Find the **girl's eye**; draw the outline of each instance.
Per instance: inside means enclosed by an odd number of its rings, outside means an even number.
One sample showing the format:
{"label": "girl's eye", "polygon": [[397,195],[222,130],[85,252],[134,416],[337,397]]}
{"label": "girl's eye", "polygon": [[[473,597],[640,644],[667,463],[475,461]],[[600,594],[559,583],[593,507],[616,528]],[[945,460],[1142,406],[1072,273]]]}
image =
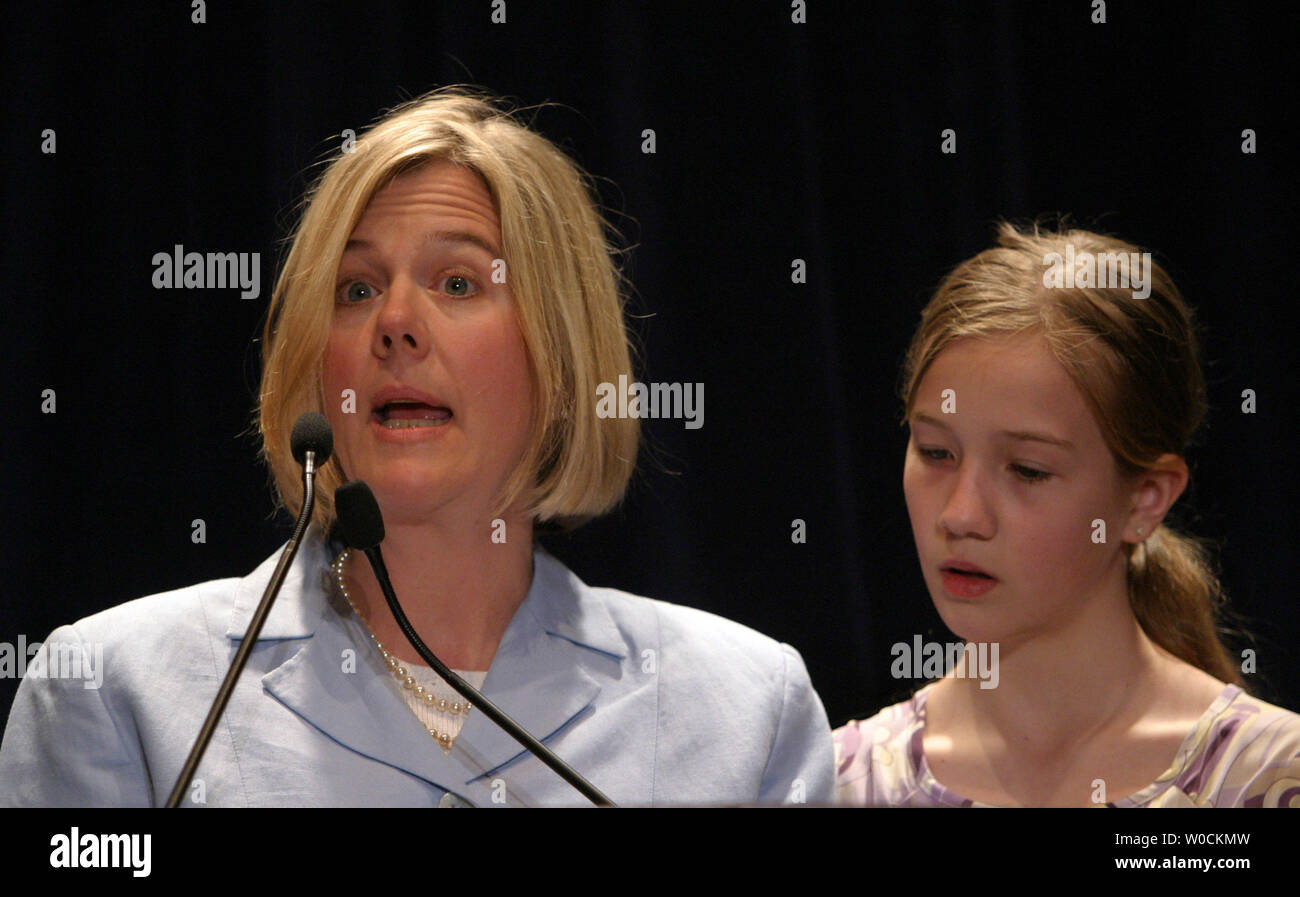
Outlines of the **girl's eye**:
{"label": "girl's eye", "polygon": [[950,456],[946,449],[936,448],[918,448],[918,453],[923,457],[931,461],[941,461]]}
{"label": "girl's eye", "polygon": [[469,278],[463,275],[453,274],[444,278],[445,292],[449,295],[456,297],[467,297],[477,292],[477,288]]}
{"label": "girl's eye", "polygon": [[349,303],[361,302],[374,297],[377,292],[375,288],[367,283],[359,281],[350,281],[340,286],[340,300]]}
{"label": "girl's eye", "polygon": [[1020,479],[1028,483],[1040,483],[1050,479],[1053,475],[1044,471],[1018,464],[1013,464],[1009,467]]}

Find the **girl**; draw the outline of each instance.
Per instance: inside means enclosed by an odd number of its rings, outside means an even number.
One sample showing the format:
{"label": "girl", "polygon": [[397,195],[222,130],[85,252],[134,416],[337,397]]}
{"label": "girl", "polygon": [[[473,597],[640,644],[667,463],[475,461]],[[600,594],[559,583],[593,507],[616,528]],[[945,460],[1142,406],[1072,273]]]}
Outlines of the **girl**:
{"label": "girl", "polygon": [[1220,588],[1197,544],[1162,524],[1189,479],[1183,454],[1206,409],[1191,313],[1169,276],[1132,245],[1083,230],[1021,231],[1003,222],[997,248],[985,250],[950,273],[924,311],[904,364],[903,397],[910,433],[903,483],[918,554],[930,594],[947,627],[968,642],[997,646],[997,679],[966,678],[959,666],[906,701],[835,732],[838,797],[842,802],[918,806],[1300,806],[1300,716],[1248,696],[1237,663],[1218,638],[1214,618]]}

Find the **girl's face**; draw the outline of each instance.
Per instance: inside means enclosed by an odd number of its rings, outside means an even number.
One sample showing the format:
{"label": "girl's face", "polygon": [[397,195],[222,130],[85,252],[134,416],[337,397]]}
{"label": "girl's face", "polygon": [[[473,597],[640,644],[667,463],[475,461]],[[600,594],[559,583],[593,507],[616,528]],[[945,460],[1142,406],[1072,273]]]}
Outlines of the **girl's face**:
{"label": "girl's face", "polygon": [[[911,432],[904,469],[904,490],[923,574],[937,610],[952,631],[968,641],[1013,643],[1065,626],[1093,601],[1125,594],[1125,563],[1121,542],[1140,539],[1130,518],[1142,488],[1137,480],[1124,481],[1085,400],[1039,335],[986,339],[960,339],[942,350],[921,380],[909,418]],[[980,569],[986,576],[955,572],[954,566]]]}

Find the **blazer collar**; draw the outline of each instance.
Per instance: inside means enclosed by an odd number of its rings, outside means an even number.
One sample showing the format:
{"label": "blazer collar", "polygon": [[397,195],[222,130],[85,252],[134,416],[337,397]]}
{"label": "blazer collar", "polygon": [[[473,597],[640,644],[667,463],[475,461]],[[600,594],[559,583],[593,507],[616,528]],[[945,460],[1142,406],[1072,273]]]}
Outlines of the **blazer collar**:
{"label": "blazer collar", "polygon": [[[470,715],[450,755],[444,754],[408,707],[362,624],[330,587],[329,568],[335,547],[308,531],[259,639],[309,639],[302,649],[263,677],[264,687],[291,710],[346,747],[480,803],[490,802],[490,777],[527,756],[522,746],[479,712]],[[507,628],[482,688],[486,697],[544,743],[591,715],[606,676],[615,676],[627,646],[603,601],[561,562],[539,548],[534,554],[534,577],[528,593]],[[279,551],[238,584],[228,637],[241,639],[279,558]],[[345,650],[355,650],[356,673],[340,672]],[[543,767],[540,775],[556,775]]]}
{"label": "blazer collar", "polygon": [[[328,546],[319,536],[318,526],[313,522],[304,534],[293,563],[288,570],[280,592],[259,636],[259,640],[307,638],[312,636],[320,619],[321,608],[318,601],[302,599],[321,591],[316,583],[321,567],[327,568],[332,560]],[[274,572],[284,550],[283,546],[236,585],[233,610],[225,636],[240,641],[246,633],[252,617]]]}
{"label": "blazer collar", "polygon": [[[626,644],[603,602],[570,570],[542,549],[534,553],[534,577],[529,593],[507,628],[483,686],[483,694],[530,733],[546,744],[572,725],[579,725],[592,713],[604,678],[617,676],[620,663],[626,656]],[[482,714],[473,714],[455,745],[480,772],[471,781],[488,778],[527,756],[526,749]],[[542,769],[542,775],[555,776],[549,769]],[[575,804],[584,801],[574,792]]]}
{"label": "blazer collar", "polygon": [[534,573],[529,592],[503,637],[499,652],[521,647],[539,631],[620,660],[626,656],[626,644],[604,603],[566,566],[543,549],[539,548],[534,551]]}

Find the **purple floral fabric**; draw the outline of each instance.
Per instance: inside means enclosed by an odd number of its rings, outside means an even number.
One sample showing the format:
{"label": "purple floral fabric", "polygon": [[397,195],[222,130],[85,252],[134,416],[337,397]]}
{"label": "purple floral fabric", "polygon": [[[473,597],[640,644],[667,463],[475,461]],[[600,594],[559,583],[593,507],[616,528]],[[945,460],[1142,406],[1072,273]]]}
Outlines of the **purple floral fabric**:
{"label": "purple floral fabric", "polygon": [[[1117,807],[1300,807],[1300,715],[1252,698],[1235,685],[1228,685],[1200,718],[1178,750],[1169,768],[1151,784],[1106,806]],[[950,791],[931,775],[924,753],[925,704],[933,685],[924,686],[910,699],[884,709],[868,720],[851,722],[834,732],[838,803],[849,805],[933,807],[987,806]]]}

